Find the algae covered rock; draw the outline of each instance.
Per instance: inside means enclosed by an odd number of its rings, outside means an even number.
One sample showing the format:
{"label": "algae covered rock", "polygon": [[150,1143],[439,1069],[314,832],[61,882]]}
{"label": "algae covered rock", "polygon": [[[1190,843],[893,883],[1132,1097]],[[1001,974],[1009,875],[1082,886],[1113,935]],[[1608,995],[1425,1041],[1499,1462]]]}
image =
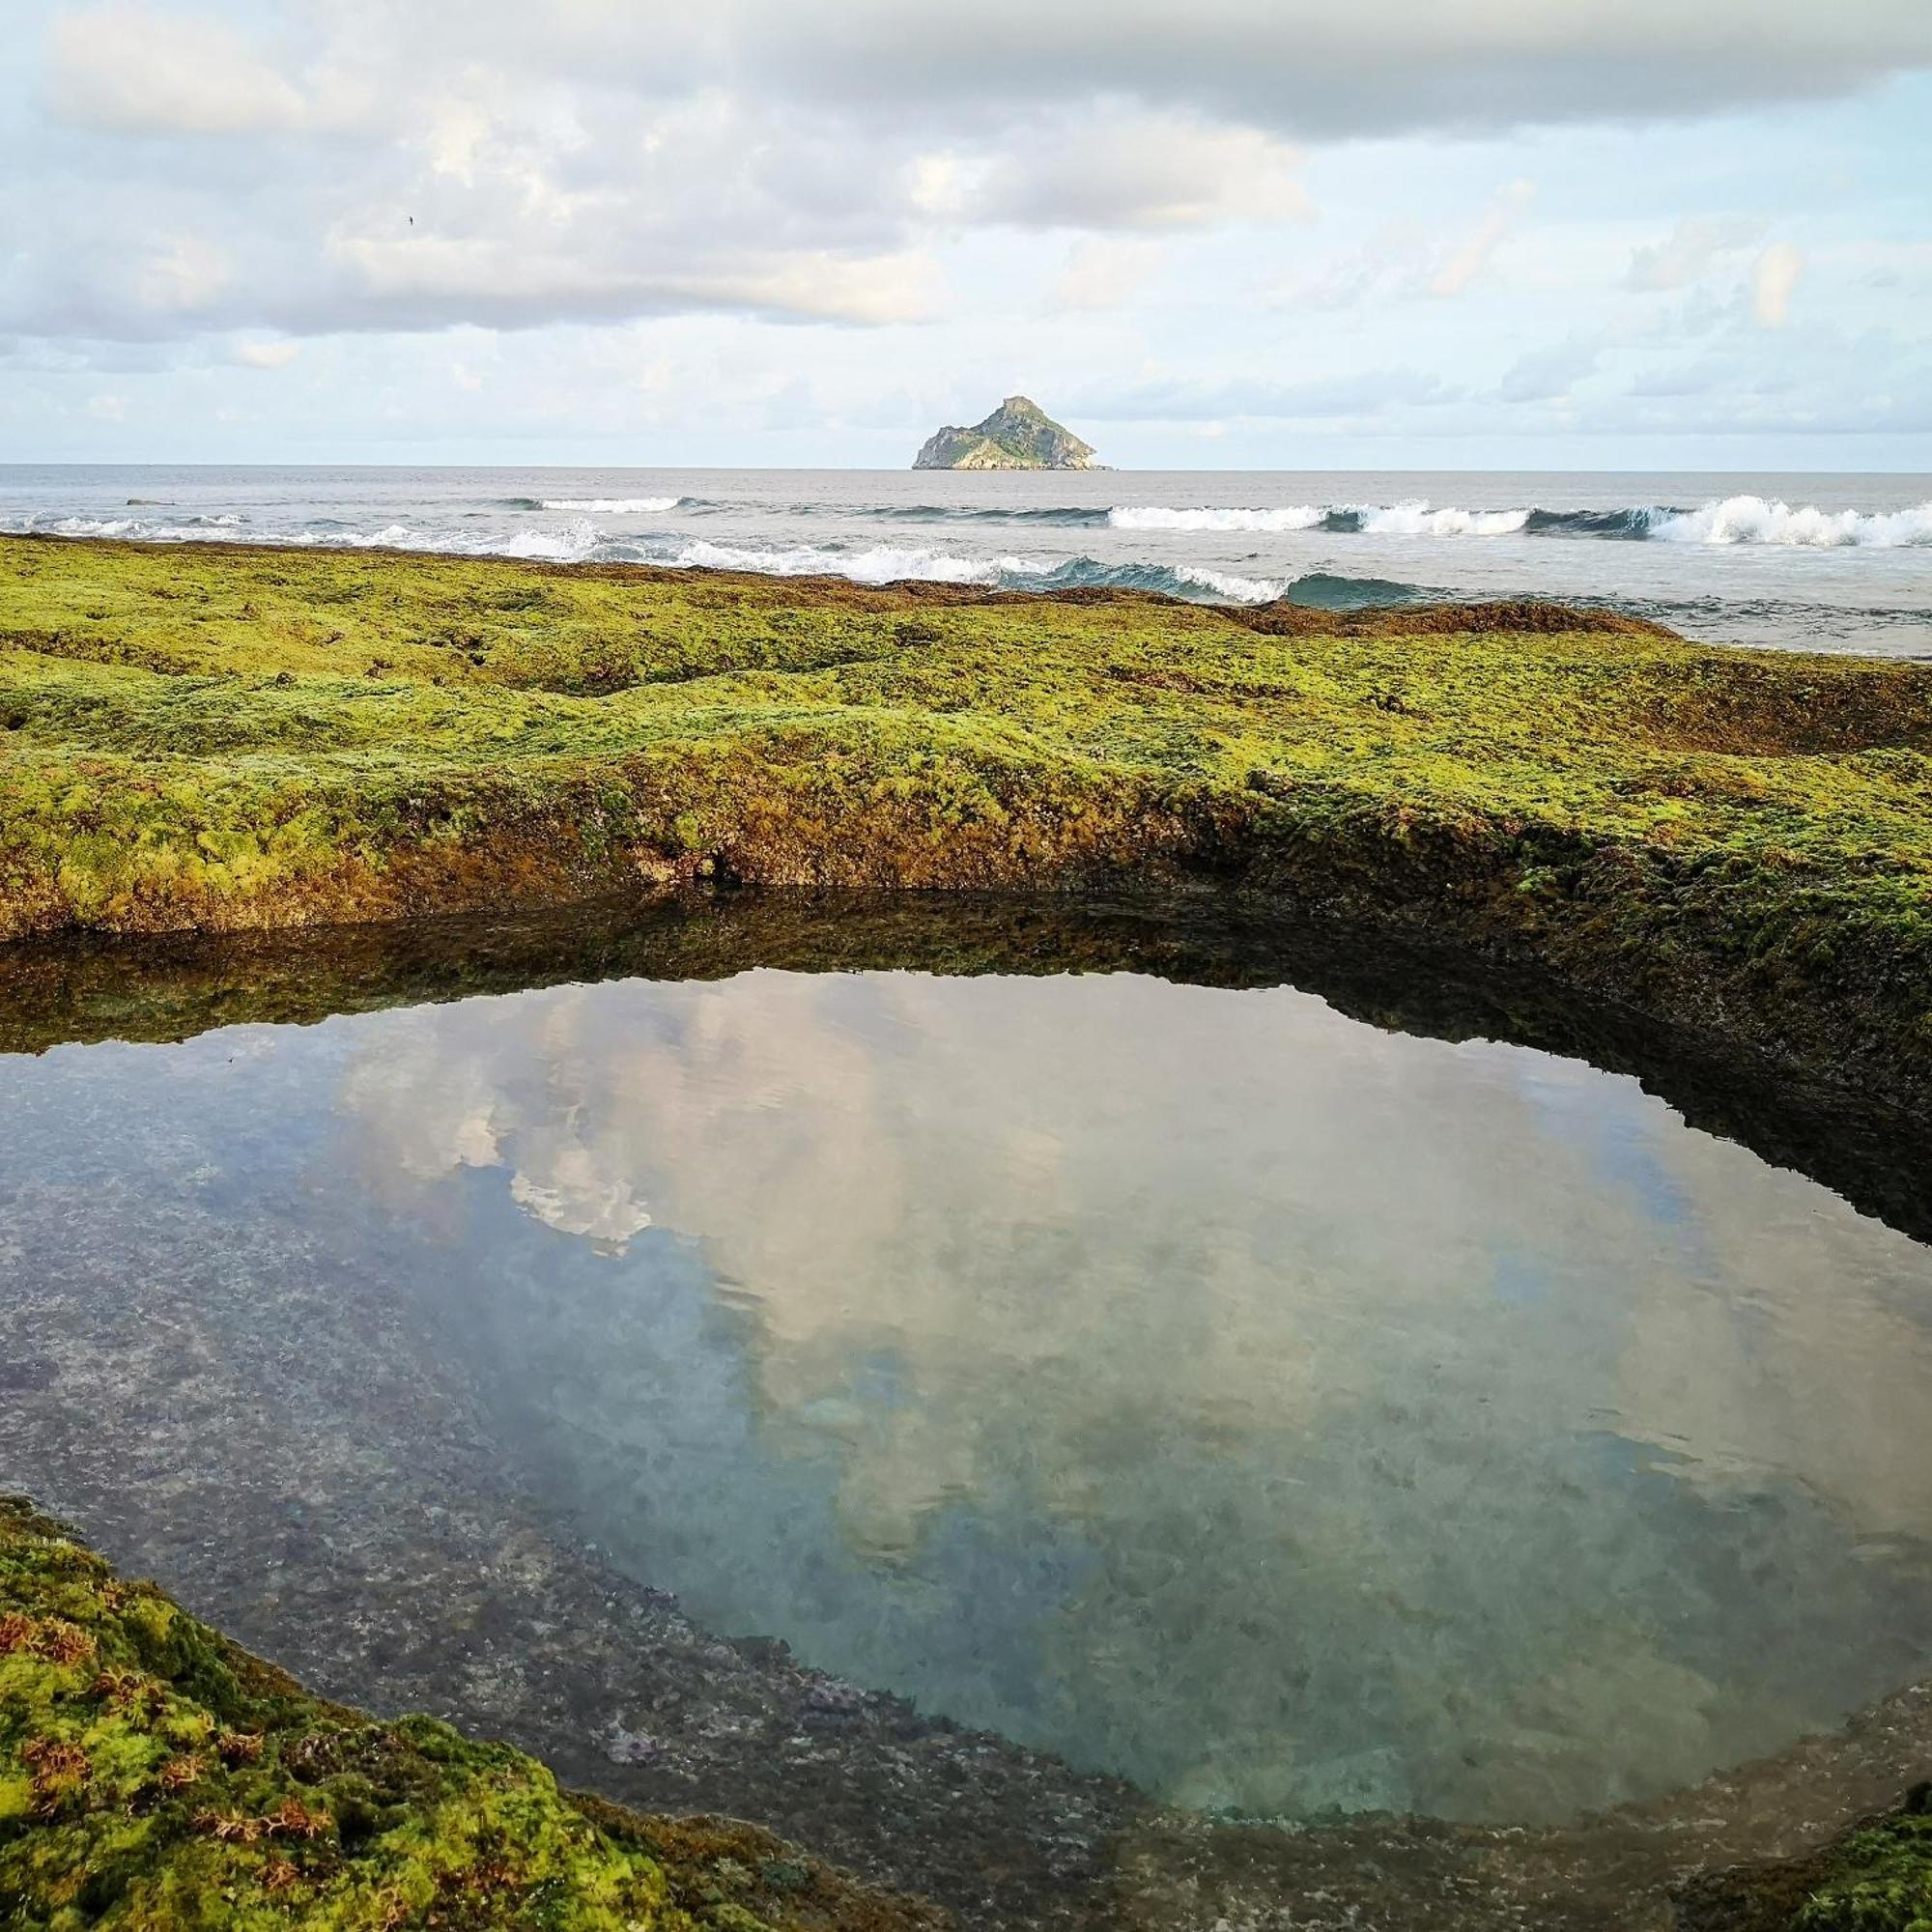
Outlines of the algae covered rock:
{"label": "algae covered rock", "polygon": [[922,447],[912,467],[923,469],[1086,469],[1101,468],[1092,447],[1049,417],[1028,397],[1010,396],[980,423],[970,427],[949,426],[939,429]]}
{"label": "algae covered rock", "polygon": [[1927,1789],[1922,1786],[1911,1796],[1906,1811],[1859,1830],[1833,1849],[1821,1884],[1800,1909],[1795,1921],[1798,1932],[1923,1932],[1932,1927],[1932,1815],[1928,1815]]}
{"label": "algae covered rock", "polygon": [[149,1932],[268,1927],[527,1927],[558,1932],[795,1932],[843,1926],[884,1932],[941,1926],[936,1910],[867,1891],[757,1829],[727,1821],[650,1819],[561,1791],[544,1766],[509,1747],[474,1741],[427,1717],[384,1721],[321,1700],[189,1616],[152,1584],[129,1582],[28,1505],[0,1498],[0,1924],[57,1932],[89,1924]]}
{"label": "algae covered rock", "polygon": [[878,586],[611,565],[0,536],[0,941],[67,932],[287,929],[635,894],[640,883],[1058,891],[1224,884],[1364,929],[1415,934],[1548,973],[1577,991],[1925,1114],[1932,1098],[1932,665],[1695,644],[1618,614],[1528,602],[1334,611],[1283,603],[1222,609],[1103,589],[1018,596],[965,583]]}
{"label": "algae covered rock", "polygon": [[1868,1819],[1820,1848],[1799,1856],[1734,1865],[1694,1875],[1676,1894],[1675,1922],[1682,1932],[1932,1932],[1932,1783],[1921,1782],[1905,1795],[1902,1804],[1889,1815]]}

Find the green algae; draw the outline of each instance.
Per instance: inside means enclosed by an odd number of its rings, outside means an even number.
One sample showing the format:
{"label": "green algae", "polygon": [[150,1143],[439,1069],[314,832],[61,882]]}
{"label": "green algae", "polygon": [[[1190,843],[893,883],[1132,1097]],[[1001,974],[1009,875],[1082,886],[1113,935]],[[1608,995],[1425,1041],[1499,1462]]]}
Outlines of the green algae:
{"label": "green algae", "polygon": [[1692,1879],[1679,1893],[1678,1924],[1687,1932],[1932,1932],[1932,1785],[1920,1783],[1890,1815],[1864,1821],[1817,1850],[1799,1857],[1737,1865]]}
{"label": "green algae", "polygon": [[527,1927],[546,1932],[803,1932],[819,1927],[936,1928],[937,1912],[866,1891],[755,1829],[719,1820],[653,1820],[561,1792],[544,1767],[510,1747],[474,1741],[427,1717],[383,1721],[320,1700],[186,1614],[151,1584],[125,1582],[101,1560],[22,1503],[0,1500],[0,1923],[49,1932],[93,1925],[145,1932],[222,1928]]}
{"label": "green algae", "polygon": [[1832,1853],[1828,1876],[1795,1915],[1795,1932],[1932,1932],[1932,1819],[1921,1807],[1855,1832]]}
{"label": "green algae", "polygon": [[1530,604],[1364,613],[1214,610],[1127,593],[1040,597],[447,558],[9,540],[0,558],[0,937],[81,927],[120,931],[292,925],[578,896],[704,874],[781,885],[1051,888],[1221,880],[1537,961],[1639,1009],[1690,1017],[1813,1065],[1873,1068],[1907,1094],[1932,1089],[1932,667],[1697,646],[1635,621]]}

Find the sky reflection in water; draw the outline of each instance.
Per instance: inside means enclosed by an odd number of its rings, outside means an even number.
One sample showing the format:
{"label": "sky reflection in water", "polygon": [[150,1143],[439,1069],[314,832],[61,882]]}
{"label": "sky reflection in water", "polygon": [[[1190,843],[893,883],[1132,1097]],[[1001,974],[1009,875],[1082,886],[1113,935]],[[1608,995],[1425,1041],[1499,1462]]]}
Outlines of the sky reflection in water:
{"label": "sky reflection in water", "polygon": [[125,1154],[123,1201],[168,1189],[219,1224],[278,1212],[336,1249],[373,1248],[485,1403],[516,1479],[715,1628],[784,1635],[804,1659],[1197,1804],[1299,1810],[1334,1804],[1538,1818],[1668,1788],[1793,1739],[1932,1666],[1932,1467],[1920,1452],[1932,1378],[1932,1258],[1809,1182],[1684,1125],[1633,1083],[1521,1049],[1380,1035],[1293,990],[1228,992],[1130,978],[954,980],[756,973],[717,983],[583,986],[141,1049],[73,1049],[4,1069],[29,1166],[90,1096],[164,1123]]}

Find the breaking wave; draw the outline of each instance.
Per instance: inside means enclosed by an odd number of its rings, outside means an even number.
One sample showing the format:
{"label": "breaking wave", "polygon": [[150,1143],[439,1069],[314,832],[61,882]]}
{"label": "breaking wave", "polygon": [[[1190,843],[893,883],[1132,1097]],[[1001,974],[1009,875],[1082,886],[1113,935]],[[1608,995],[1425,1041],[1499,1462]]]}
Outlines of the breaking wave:
{"label": "breaking wave", "polygon": [[637,497],[603,497],[537,499],[534,503],[524,503],[519,506],[556,511],[574,511],[600,514],[632,515],[653,515],[690,506],[692,499],[677,496]]}
{"label": "breaking wave", "polygon": [[1113,527],[1131,530],[1163,531],[1281,531],[1308,529],[1321,526],[1326,513],[1321,508],[1309,504],[1264,509],[1223,508],[1173,508],[1161,506],[1118,506],[1107,512],[1107,521]]}
{"label": "breaking wave", "polygon": [[777,550],[732,547],[698,541],[657,560],[680,567],[751,571],[783,576],[833,575],[868,584],[920,581],[1007,589],[1044,590],[1090,588],[1149,591],[1196,602],[1258,604],[1281,599],[1316,607],[1344,610],[1412,601],[1433,594],[1423,587],[1377,578],[1350,578],[1321,572],[1281,578],[1251,577],[1182,564],[1104,563],[1090,557],[1051,560],[1019,556],[973,557],[933,550],[876,547],[861,551],[812,546]]}
{"label": "breaking wave", "polygon": [[1650,533],[1667,541],[1719,544],[1761,544],[1814,548],[1863,547],[1889,549],[1932,546],[1932,500],[1895,512],[1828,511],[1812,506],[1794,507],[1782,501],[1743,494],[1691,510],[1661,513]]}
{"label": "breaking wave", "polygon": [[837,575],[867,585],[908,581],[998,586],[1006,577],[1043,575],[1049,569],[1017,557],[975,558],[938,552],[877,546],[855,552],[816,546],[765,549],[730,546],[698,539],[657,560],[674,567],[748,571],[780,576]]}
{"label": "breaking wave", "polygon": [[1480,511],[1452,507],[1431,509],[1426,503],[1414,502],[1357,511],[1361,534],[1448,537],[1494,537],[1520,534],[1529,520],[1529,508]]}
{"label": "breaking wave", "polygon": [[1898,511],[1827,510],[1741,495],[1696,507],[1659,504],[1564,510],[1527,505],[1491,507],[1438,506],[1422,499],[1387,504],[1297,504],[1241,507],[1160,505],[996,507],[870,505],[861,513],[868,518],[904,523],[1089,526],[1164,534],[1316,532],[1323,534],[1441,538],[1555,537],[1819,547],[1900,548],[1932,546],[1932,501]]}
{"label": "breaking wave", "polygon": [[869,519],[897,523],[1010,525],[1071,527],[1105,526],[1114,513],[1103,507],[1061,506],[992,506],[919,504],[913,505],[874,504],[852,511],[841,505],[801,505],[796,508],[804,514],[838,516],[855,514]]}

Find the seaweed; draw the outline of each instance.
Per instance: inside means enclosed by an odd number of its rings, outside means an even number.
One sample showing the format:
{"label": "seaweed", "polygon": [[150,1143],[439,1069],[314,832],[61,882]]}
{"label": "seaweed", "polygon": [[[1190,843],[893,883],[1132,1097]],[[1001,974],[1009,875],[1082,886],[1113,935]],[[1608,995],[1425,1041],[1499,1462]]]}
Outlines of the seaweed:
{"label": "seaweed", "polygon": [[529,1927],[545,1932],[801,1932],[838,1925],[860,1932],[929,1932],[946,1922],[935,1909],[866,1889],[756,1828],[718,1819],[653,1819],[561,1791],[546,1768],[511,1747],[473,1740],[426,1716],[382,1720],[320,1699],[188,1615],[153,1584],[126,1581],[61,1527],[21,1502],[0,1499],[0,1911],[10,1926],[188,1932],[195,1928]]}

